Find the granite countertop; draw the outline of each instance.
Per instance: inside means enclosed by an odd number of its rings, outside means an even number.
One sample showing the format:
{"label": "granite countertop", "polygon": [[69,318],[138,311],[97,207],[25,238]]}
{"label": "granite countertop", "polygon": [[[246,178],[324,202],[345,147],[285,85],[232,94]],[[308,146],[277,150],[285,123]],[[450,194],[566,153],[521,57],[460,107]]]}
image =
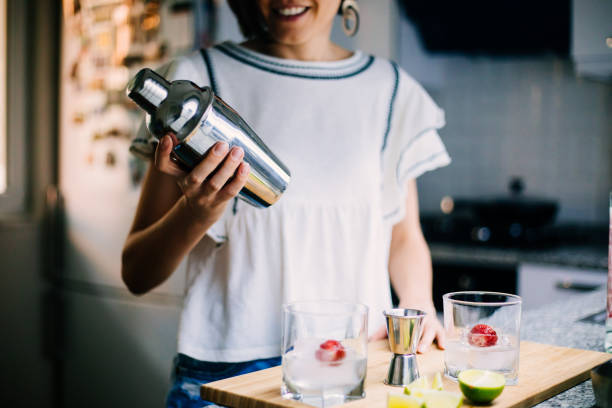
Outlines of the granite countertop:
{"label": "granite countertop", "polygon": [[517,248],[500,248],[471,245],[461,245],[437,242],[429,242],[433,262],[444,263],[478,265],[486,266],[490,265],[505,266],[515,266],[521,263],[538,263],[589,269],[599,269],[606,270],[608,262],[608,251],[607,246],[595,245],[561,245],[550,248],[531,249]]}
{"label": "granite countertop", "polygon": [[[604,351],[605,326],[601,323],[580,321],[586,317],[600,312],[605,308],[606,290],[599,290],[585,294],[575,295],[563,301],[553,303],[544,307],[524,312],[522,318],[521,339],[531,341],[575,348],[599,351]],[[594,406],[595,402],[591,381],[588,380],[535,406],[539,408],[590,408]]]}

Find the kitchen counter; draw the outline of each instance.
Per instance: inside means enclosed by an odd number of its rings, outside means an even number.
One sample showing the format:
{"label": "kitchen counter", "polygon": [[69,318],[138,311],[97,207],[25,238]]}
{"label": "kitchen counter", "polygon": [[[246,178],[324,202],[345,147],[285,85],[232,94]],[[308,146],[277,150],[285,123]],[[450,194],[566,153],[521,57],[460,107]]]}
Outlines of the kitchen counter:
{"label": "kitchen counter", "polygon": [[510,267],[525,263],[554,265],[587,269],[607,269],[608,238],[609,232],[607,223],[563,222],[535,227],[519,228],[519,236],[511,236],[510,229],[499,225],[489,225],[471,217],[459,214],[443,215],[430,213],[421,215],[421,226],[425,237],[430,246],[434,262],[455,264],[460,262],[468,265]]}
{"label": "kitchen counter", "polygon": [[[574,295],[563,301],[550,304],[544,307],[524,312],[522,318],[521,339],[537,342],[569,347],[599,351],[603,351],[605,328],[602,323],[579,321],[584,318],[602,311],[605,307],[606,297],[605,289],[586,294]],[[595,402],[591,381],[589,380],[535,406],[539,408],[590,408],[594,406]]]}
{"label": "kitchen counter", "polygon": [[524,263],[546,264],[589,269],[607,269],[608,259],[607,246],[595,245],[562,245],[549,248],[530,249],[516,248],[500,248],[471,245],[462,245],[434,242],[429,242],[433,263],[446,263],[482,266],[514,266]]}
{"label": "kitchen counter", "polygon": [[[603,350],[604,334],[604,327],[602,323],[591,323],[580,320],[591,315],[597,314],[604,309],[606,293],[603,289],[585,294],[569,296],[565,301],[552,303],[544,307],[522,313],[521,339],[545,344],[599,351]],[[591,408],[594,404],[594,397],[590,379],[537,405],[538,408]],[[280,381],[280,368],[276,368],[277,371],[257,380],[253,378],[245,381],[252,383],[250,393],[265,399],[270,397],[270,381]],[[231,394],[239,389],[243,391],[244,381],[233,381],[232,385],[228,383],[219,387],[217,391]],[[374,362],[374,366],[378,371],[382,367],[382,373],[386,372],[388,357],[387,344],[381,341],[380,350],[384,349],[383,360]],[[389,389],[383,386],[381,381],[376,393],[383,392],[385,396]],[[439,367],[440,361],[434,359],[435,365]],[[374,354],[380,359],[380,353],[373,353],[370,357]],[[438,358],[443,357],[439,353]],[[235,395],[241,395],[242,391]]]}

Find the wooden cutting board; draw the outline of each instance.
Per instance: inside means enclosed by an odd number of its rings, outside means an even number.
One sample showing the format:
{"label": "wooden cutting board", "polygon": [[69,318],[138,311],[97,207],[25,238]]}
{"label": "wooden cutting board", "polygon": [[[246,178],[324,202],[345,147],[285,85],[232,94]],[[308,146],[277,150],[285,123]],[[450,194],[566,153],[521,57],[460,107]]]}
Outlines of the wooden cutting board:
{"label": "wooden cutting board", "polygon": [[[518,385],[506,387],[503,392],[489,407],[502,408],[517,408],[530,407],[588,379],[590,369],[612,358],[611,354],[560,347],[530,342],[521,342]],[[281,377],[281,367],[276,367],[206,384],[201,386],[201,397],[205,400],[233,408],[258,408],[305,407],[309,406],[295,401],[283,399],[280,395]],[[402,393],[402,388],[383,385],[391,357],[386,340],[369,344],[368,367],[366,382],[366,395],[364,399],[341,405],[347,408],[385,408],[388,392]],[[443,351],[435,349],[417,357],[420,373],[430,376],[437,371],[443,371]],[[458,384],[444,377],[444,390],[459,392]],[[465,403],[463,407],[473,407]]]}

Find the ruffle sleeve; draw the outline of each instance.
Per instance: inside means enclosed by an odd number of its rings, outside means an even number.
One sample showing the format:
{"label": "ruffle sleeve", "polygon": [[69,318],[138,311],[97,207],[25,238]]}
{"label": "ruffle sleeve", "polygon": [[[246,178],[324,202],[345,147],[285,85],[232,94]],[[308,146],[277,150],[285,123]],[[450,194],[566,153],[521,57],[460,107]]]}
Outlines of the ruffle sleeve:
{"label": "ruffle sleeve", "polygon": [[405,217],[405,209],[406,193],[405,188],[407,180],[416,178],[424,173],[449,164],[451,160],[437,131],[445,125],[444,111],[440,109],[423,88],[411,77],[393,63],[395,81],[391,99],[388,126],[383,142],[382,155],[383,186],[382,191],[383,215],[386,221],[395,224]]}

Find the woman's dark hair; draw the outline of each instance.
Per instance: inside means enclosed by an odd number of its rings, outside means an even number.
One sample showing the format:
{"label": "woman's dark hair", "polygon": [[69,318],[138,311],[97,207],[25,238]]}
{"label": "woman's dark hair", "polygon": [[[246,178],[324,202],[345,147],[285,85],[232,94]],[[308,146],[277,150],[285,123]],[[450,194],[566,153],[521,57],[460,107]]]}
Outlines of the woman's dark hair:
{"label": "woman's dark hair", "polygon": [[232,11],[236,17],[242,33],[247,39],[258,38],[263,38],[267,36],[265,25],[259,11],[257,4],[255,0],[228,0],[228,3]]}

